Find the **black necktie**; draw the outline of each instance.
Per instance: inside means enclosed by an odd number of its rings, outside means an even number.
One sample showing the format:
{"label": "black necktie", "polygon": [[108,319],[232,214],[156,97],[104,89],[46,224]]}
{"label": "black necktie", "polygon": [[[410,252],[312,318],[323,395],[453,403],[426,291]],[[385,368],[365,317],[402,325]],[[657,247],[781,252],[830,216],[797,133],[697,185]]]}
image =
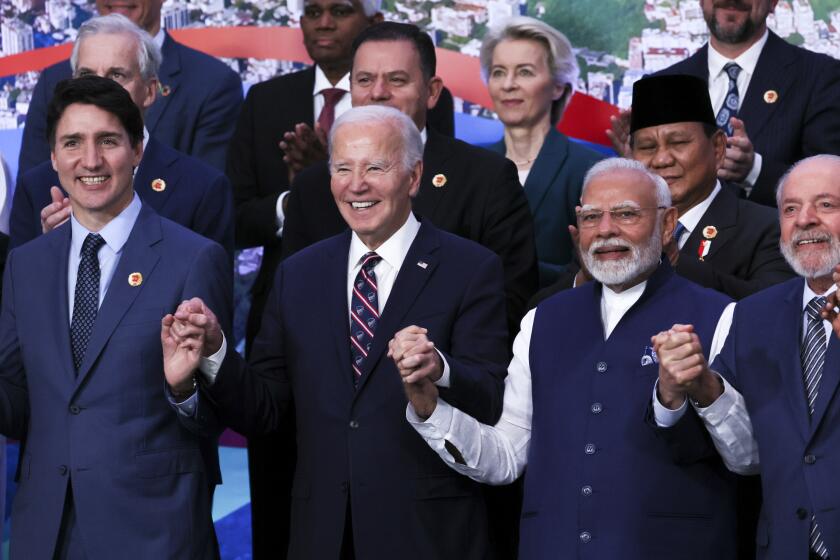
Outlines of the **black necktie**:
{"label": "black necktie", "polygon": [[75,289],[74,303],[71,324],[71,339],[74,367],[77,372],[82,363],[98,310],[100,278],[100,270],[98,256],[98,250],[106,242],[99,234],[89,233],[83,242]]}

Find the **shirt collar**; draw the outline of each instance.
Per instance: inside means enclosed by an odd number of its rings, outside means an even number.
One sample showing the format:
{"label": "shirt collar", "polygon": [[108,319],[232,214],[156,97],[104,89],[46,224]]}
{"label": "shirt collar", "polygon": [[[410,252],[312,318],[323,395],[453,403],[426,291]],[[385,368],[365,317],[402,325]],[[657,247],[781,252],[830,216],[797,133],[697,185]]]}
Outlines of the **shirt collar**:
{"label": "shirt collar", "polygon": [[326,89],[334,88],[341,89],[347,92],[350,91],[350,76],[349,72],[342,77],[337,84],[333,85],[328,79],[322,69],[316,65],[315,68],[315,81],[313,89],[313,96],[317,95]]}
{"label": "shirt collar", "polygon": [[609,308],[617,307],[622,305],[628,308],[634,304],[642,295],[647,283],[647,279],[634,286],[620,292],[616,292],[604,284],[602,293],[606,304]]}
{"label": "shirt collar", "polygon": [[712,192],[702,201],[687,211],[679,218],[679,222],[685,227],[688,232],[693,232],[717,195],[721,190],[721,185],[719,181],[716,181],[716,184]]}
{"label": "shirt collar", "polygon": [[[387,263],[396,270],[400,269],[410,247],[420,228],[420,223],[413,214],[409,213],[408,219],[397,231],[375,251]],[[351,241],[348,262],[350,270],[360,265],[361,258],[370,250],[361,240],[354,231],[351,236]]]}
{"label": "shirt collar", "polygon": [[746,51],[733,60],[722,55],[713,48],[710,41],[708,52],[708,60],[709,76],[711,80],[715,79],[723,70],[724,65],[730,62],[735,62],[749,75],[753,74],[762,50],[769,36],[769,31],[766,29],[764,35]]}
{"label": "shirt collar", "polygon": [[[104,226],[98,233],[113,252],[118,253],[124,246],[133,228],[141,209],[142,205],[137,194],[133,192],[133,198],[129,205],[119,214]],[[71,212],[71,251],[77,255],[81,253],[82,245],[88,234],[92,233],[79,223]]]}
{"label": "shirt collar", "polygon": [[821,294],[817,294],[811,289],[805,280],[804,285],[802,305],[802,309],[805,310],[810,301],[815,297],[819,295],[826,297],[830,294],[837,290],[837,285],[835,284],[830,287],[825,293]]}

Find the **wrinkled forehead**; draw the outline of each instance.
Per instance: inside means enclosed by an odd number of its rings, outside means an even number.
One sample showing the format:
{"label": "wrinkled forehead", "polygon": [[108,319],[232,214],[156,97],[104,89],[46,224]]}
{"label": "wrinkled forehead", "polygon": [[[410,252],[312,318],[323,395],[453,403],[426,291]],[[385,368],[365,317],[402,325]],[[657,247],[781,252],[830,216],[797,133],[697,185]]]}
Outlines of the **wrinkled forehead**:
{"label": "wrinkled forehead", "polygon": [[817,160],[804,163],[792,171],[783,185],[781,196],[782,201],[806,202],[828,197],[840,198],[840,160],[832,161],[821,161]]}

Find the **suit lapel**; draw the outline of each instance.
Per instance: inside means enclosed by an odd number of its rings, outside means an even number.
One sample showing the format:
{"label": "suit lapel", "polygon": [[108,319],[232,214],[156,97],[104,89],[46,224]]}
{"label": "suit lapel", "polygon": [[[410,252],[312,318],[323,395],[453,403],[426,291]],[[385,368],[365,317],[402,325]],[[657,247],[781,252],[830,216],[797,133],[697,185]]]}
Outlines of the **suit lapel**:
{"label": "suit lapel", "polygon": [[772,90],[778,94],[777,98],[784,101],[791,92],[796,72],[785,71],[787,67],[795,61],[790,48],[778,37],[773,32],[769,32],[768,39],[759,57],[756,67],[745,95],[738,115],[747,125],[747,134],[752,138],[759,137],[764,126],[769,121],[780,102],[769,103],[764,100],[765,92]]}
{"label": "suit lapel", "polygon": [[333,332],[333,338],[336,344],[335,349],[337,354],[338,372],[341,382],[352,395],[354,391],[350,349],[349,308],[347,280],[348,258],[351,233],[348,229],[331,245],[327,261],[326,288],[327,307]]}
{"label": "suit lapel", "polygon": [[166,32],[162,48],[162,60],[159,72],[160,89],[157,93],[157,97],[154,103],[146,112],[144,116],[144,121],[149,133],[153,133],[162,116],[170,105],[170,101],[180,85],[180,59],[177,42]]}
{"label": "suit lapel", "polygon": [[49,321],[49,327],[52,332],[58,354],[59,362],[64,365],[66,378],[71,381],[75,379],[70,338],[70,316],[68,290],[68,269],[71,234],[71,227],[69,222],[61,226],[59,230],[51,238],[53,250],[58,256],[54,259],[50,259],[46,265],[51,271],[49,275],[49,289],[48,293],[55,294],[58,299],[57,306],[59,316],[58,320]]}
{"label": "suit lapel", "polygon": [[811,423],[810,438],[815,435],[837,390],[840,376],[840,342],[831,330],[829,334],[827,350],[821,380],[818,389],[818,393],[815,402],[815,409],[811,419]]}
{"label": "suit lapel", "polygon": [[697,51],[695,55],[685,60],[679,68],[680,72],[678,73],[693,75],[709,82],[708,55],[708,43],[707,43]]}
{"label": "suit lapel", "polygon": [[[371,348],[365,360],[362,375],[357,392],[360,393],[376,369],[376,366],[385,353],[388,343],[401,325],[403,319],[412,306],[428,280],[434,272],[438,263],[436,251],[439,246],[437,231],[432,229],[425,223],[421,223],[421,227],[404,260],[381,316]],[[348,351],[348,369],[349,367],[349,349]]]}
{"label": "suit lapel", "polygon": [[[167,201],[175,189],[180,177],[172,174],[169,170],[170,166],[177,157],[176,152],[167,153],[168,151],[160,142],[150,137],[134,179],[134,188],[143,202],[160,214]],[[152,183],[159,180],[164,182],[158,184],[158,189],[153,188]]]}
{"label": "suit lapel", "polygon": [[458,188],[446,174],[446,164],[452,153],[451,146],[452,140],[432,130],[427,127],[427,139],[423,156],[424,167],[418,194],[413,203],[413,207],[418,214],[429,217],[434,216],[436,209],[448,192],[454,188]]}
{"label": "suit lapel", "polygon": [[[701,218],[680,251],[680,258],[693,259],[699,259],[701,242],[710,241],[709,250],[703,260],[712,260],[722,247],[732,240],[737,231],[738,205],[740,200],[724,185]],[[704,229],[710,226],[714,228],[714,235],[710,232],[704,236]]]}
{"label": "suit lapel", "polygon": [[781,336],[775,340],[768,341],[768,347],[778,349],[778,355],[782,357],[779,372],[783,379],[783,383],[793,419],[799,428],[803,440],[807,441],[811,421],[805,397],[803,375],[801,361],[802,297],[804,281],[795,282],[793,288],[784,300],[778,314],[779,320],[785,327],[777,330]]}
{"label": "suit lapel", "polygon": [[524,191],[528,200],[532,215],[536,215],[539,208],[556,177],[565,163],[569,153],[569,139],[552,129],[546,137],[531,170],[528,175],[524,187]]}
{"label": "suit lapel", "polygon": [[144,206],[141,211],[125,245],[95,321],[84,359],[78,371],[76,391],[81,387],[114,330],[130,306],[145,287],[145,283],[132,287],[127,280],[130,274],[137,272],[149,279],[160,257],[152,246],[161,239],[160,218],[151,210]]}

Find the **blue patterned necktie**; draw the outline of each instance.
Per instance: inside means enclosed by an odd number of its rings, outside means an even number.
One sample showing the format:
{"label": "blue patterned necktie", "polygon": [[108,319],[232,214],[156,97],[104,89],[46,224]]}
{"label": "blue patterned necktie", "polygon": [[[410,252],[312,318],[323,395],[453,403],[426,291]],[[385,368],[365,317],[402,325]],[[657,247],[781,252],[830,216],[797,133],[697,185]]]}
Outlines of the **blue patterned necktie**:
{"label": "blue patterned necktie", "polygon": [[737,117],[740,100],[737,84],[737,79],[742,69],[738,64],[731,62],[726,64],[723,68],[729,78],[729,86],[723,104],[717,114],[716,121],[717,126],[725,131],[728,136],[732,136],[733,132],[730,122],[730,117]]}
{"label": "blue patterned necktie", "polygon": [[369,252],[364,255],[361,267],[354,281],[351,299],[350,344],[352,367],[354,374],[354,385],[358,385],[362,372],[364,361],[372,345],[379,318],[379,313],[376,278],[373,268],[381,261],[381,257],[374,252]]}
{"label": "blue patterned necktie", "polygon": [[[810,415],[814,414],[814,405],[817,397],[823,369],[827,346],[825,330],[820,312],[826,303],[826,299],[822,297],[814,297],[808,304],[806,308],[807,323],[806,332],[801,348],[801,355],[805,392]],[[828,558],[828,551],[815,517],[811,515],[810,548],[819,558]]]}
{"label": "blue patterned necktie", "polygon": [[679,243],[682,236],[686,231],[686,227],[682,223],[678,221],[674,231],[673,236],[674,241],[679,248]]}
{"label": "blue patterned necktie", "polygon": [[70,330],[74,367],[77,372],[81,366],[98,311],[100,279],[100,271],[98,255],[98,250],[106,242],[99,234],[89,233],[83,242],[75,289],[73,311]]}

